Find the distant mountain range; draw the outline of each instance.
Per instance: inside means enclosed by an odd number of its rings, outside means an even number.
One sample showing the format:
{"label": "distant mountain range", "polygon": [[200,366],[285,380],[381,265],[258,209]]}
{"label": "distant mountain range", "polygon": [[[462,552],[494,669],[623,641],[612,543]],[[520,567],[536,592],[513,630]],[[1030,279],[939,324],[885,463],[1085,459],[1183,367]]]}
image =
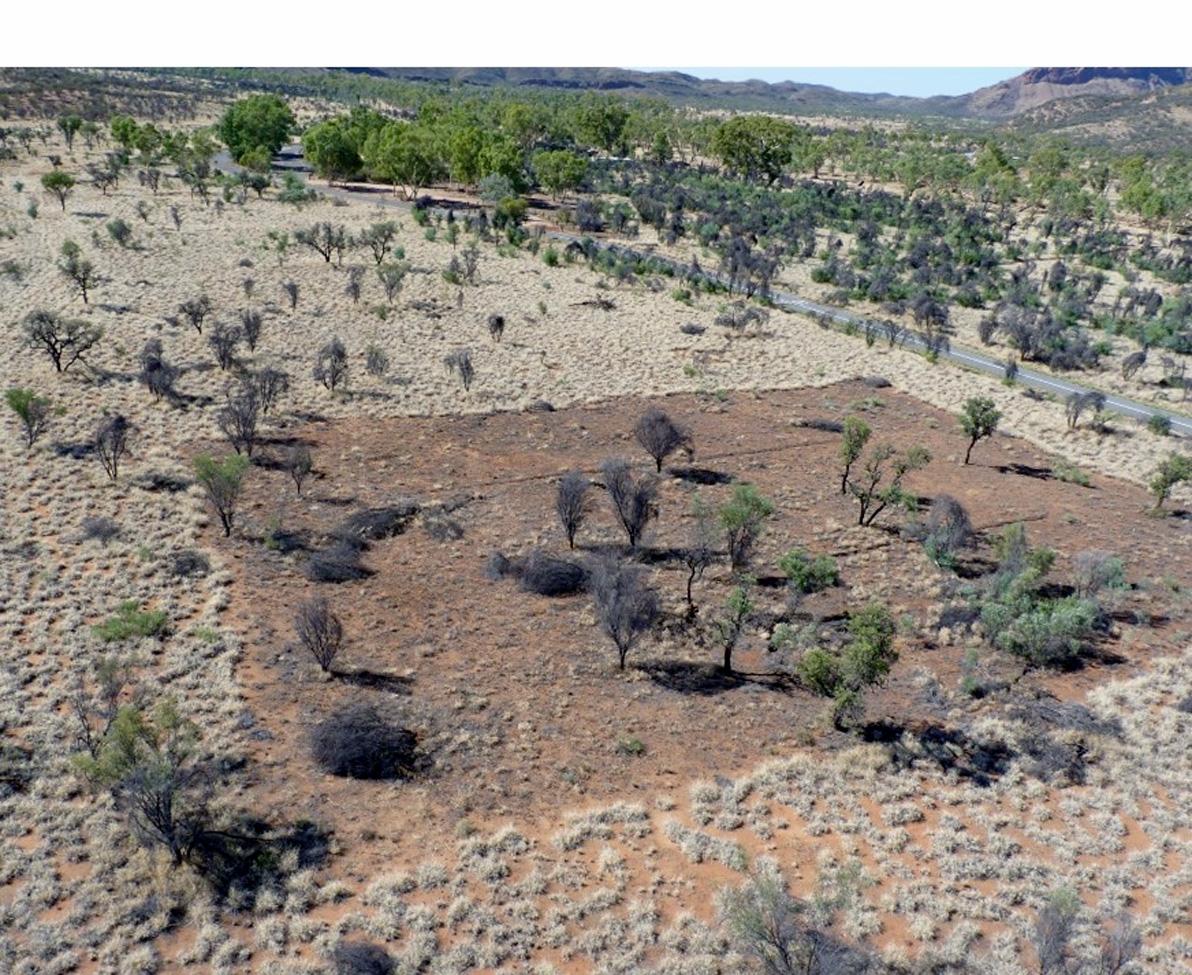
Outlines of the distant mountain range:
{"label": "distant mountain range", "polygon": [[385,77],[463,85],[525,87],[568,90],[592,90],[660,97],[697,106],[780,112],[791,114],[893,115],[928,116],[1005,121],[1059,99],[1133,97],[1192,82],[1192,68],[1133,68],[1107,67],[1033,68],[1013,78],[965,95],[919,98],[881,93],[844,92],[827,86],[795,82],[731,81],[703,79],[677,71],[648,72],[617,68],[423,68],[352,68],[334,69]]}

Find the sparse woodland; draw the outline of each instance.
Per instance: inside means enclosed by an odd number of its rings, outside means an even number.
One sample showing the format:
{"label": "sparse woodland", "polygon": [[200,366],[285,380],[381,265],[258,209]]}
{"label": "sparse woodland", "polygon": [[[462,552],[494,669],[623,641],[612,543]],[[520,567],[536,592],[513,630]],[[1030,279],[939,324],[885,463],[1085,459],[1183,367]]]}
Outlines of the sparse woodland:
{"label": "sparse woodland", "polygon": [[[1187,411],[1192,312],[1187,164],[1009,138],[1004,144],[881,129],[815,131],[764,116],[713,117],[599,95],[465,98],[444,114],[418,85],[276,76],[269,91],[239,72],[216,74],[238,97],[186,73],[126,77],[62,73],[51,79],[62,113],[36,115],[37,74],[16,75],[0,99],[0,377],[4,390],[0,588],[0,971],[231,972],[1085,973],[1183,972],[1192,962],[1192,648],[1189,447],[1160,422],[1143,425],[1106,411],[1106,391]],[[779,287],[864,309],[881,327],[848,335],[767,305]],[[1066,402],[1022,390],[1008,365],[1020,361],[1085,380],[1091,391]],[[937,361],[949,342],[996,349],[1009,357],[1005,382]],[[318,179],[271,170],[271,157],[298,137]],[[393,189],[376,203],[334,191],[366,177]],[[592,237],[649,249],[668,264],[595,248]],[[348,88],[390,108],[342,111]],[[924,355],[898,341],[908,327],[930,339]],[[583,241],[546,237],[548,222]]]}

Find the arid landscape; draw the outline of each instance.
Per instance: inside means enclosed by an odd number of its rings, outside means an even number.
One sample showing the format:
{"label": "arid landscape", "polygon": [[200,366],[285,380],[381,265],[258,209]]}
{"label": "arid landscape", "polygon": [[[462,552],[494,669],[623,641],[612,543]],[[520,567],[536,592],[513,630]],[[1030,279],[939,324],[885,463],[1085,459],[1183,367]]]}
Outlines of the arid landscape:
{"label": "arid landscape", "polygon": [[[644,73],[553,68],[415,78],[412,70],[1,70],[0,75],[0,380],[6,393],[0,473],[0,972],[667,975],[1179,973],[1192,967],[1192,212],[1186,158],[1032,139],[1014,121],[1061,100],[1177,97],[1186,81],[1159,69],[1044,69],[946,103],[657,77],[649,100],[617,88]],[[780,292],[852,312],[853,322],[782,310]]]}

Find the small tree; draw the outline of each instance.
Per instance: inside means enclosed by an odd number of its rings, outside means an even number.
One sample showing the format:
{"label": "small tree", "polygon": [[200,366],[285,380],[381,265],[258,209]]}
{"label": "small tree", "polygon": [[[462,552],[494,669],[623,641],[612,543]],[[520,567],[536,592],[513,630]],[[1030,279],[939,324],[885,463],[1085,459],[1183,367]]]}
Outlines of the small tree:
{"label": "small tree", "polygon": [[656,481],[652,478],[635,478],[628,462],[619,458],[605,460],[600,468],[607,491],[617,517],[627,534],[630,547],[636,549],[649,521],[655,514]]}
{"label": "small tree", "polygon": [[93,758],[89,753],[76,758],[76,767],[93,785],[109,789],[118,806],[128,815],[134,833],[143,841],[164,845],[176,866],[189,859],[206,832],[209,821],[209,782],[203,768],[194,760],[199,730],[193,723],[183,718],[172,701],[163,701],[150,717],[134,706],[121,707]]}
{"label": "small tree", "polygon": [[107,474],[113,482],[117,480],[120,465],[127,451],[129,438],[133,428],[131,423],[121,414],[116,414],[101,420],[95,436],[95,450]]}
{"label": "small tree", "polygon": [[661,473],[664,460],[675,451],[682,448],[690,452],[692,448],[692,438],[688,430],[675,424],[665,412],[657,408],[650,408],[638,421],[634,429],[635,438],[647,453],[655,460],[657,472]]}
{"label": "small tree", "polygon": [[748,564],[755,544],[761,533],[765,520],[774,513],[773,503],[761,495],[752,484],[740,484],[735,487],[731,499],[720,509],[720,521],[726,535],[731,567],[737,572]]}
{"label": "small tree", "polygon": [[146,343],[139,357],[140,365],[139,379],[151,393],[155,400],[163,398],[173,399],[177,396],[175,385],[181,369],[165,361],[163,346],[160,339],[150,339]]}
{"label": "small tree", "polygon": [[1039,975],[1054,975],[1068,971],[1071,942],[1076,932],[1076,922],[1080,907],[1080,898],[1072,891],[1066,888],[1055,891],[1049,898],[1037,916],[1031,939],[1035,948],[1039,969]]}
{"label": "small tree", "polygon": [[62,245],[58,267],[60,271],[78,290],[85,305],[89,303],[89,293],[98,281],[98,275],[91,261],[83,256],[79,244],[67,239]]}
{"label": "small tree", "polygon": [[295,310],[299,300],[300,293],[300,289],[298,284],[290,279],[282,283],[281,287],[286,296],[291,312]]}
{"label": "small tree", "polygon": [[593,595],[596,617],[603,631],[613,642],[618,652],[619,668],[623,670],[627,655],[644,632],[652,625],[658,614],[659,606],[657,595],[644,583],[641,569],[610,560],[595,565],[590,577],[590,588]]}
{"label": "small tree", "polygon": [[263,325],[263,316],[259,311],[252,309],[241,309],[240,314],[241,328],[244,339],[249,348],[250,352],[255,352],[260,339]]}
{"label": "small tree", "polygon": [[392,305],[401,291],[410,266],[404,262],[398,261],[378,265],[376,269],[377,276],[381,283],[388,303]]}
{"label": "small tree", "polygon": [[858,417],[852,416],[846,418],[844,422],[843,437],[840,449],[840,455],[844,465],[841,480],[841,495],[847,494],[848,481],[852,466],[861,455],[871,436],[871,429],[865,421]]}
{"label": "small tree", "polygon": [[984,397],[974,397],[965,401],[960,419],[962,431],[970,438],[963,464],[969,464],[972,449],[979,440],[992,437],[1003,414],[996,407],[992,399]]}
{"label": "small tree", "polygon": [[884,680],[898,655],[893,643],[895,624],[888,610],[876,603],[849,614],[848,627],[851,639],[840,655],[821,648],[812,649],[804,655],[798,666],[798,674],[803,683],[816,692],[833,698],[833,722],[837,728],[842,728],[847,717],[855,717],[862,706],[865,688]]}
{"label": "small tree", "polygon": [[74,141],[76,134],[84,127],[84,121],[80,116],[73,114],[58,117],[56,124],[64,139],[68,150],[72,150]]}
{"label": "small tree", "polygon": [[501,340],[506,324],[504,316],[497,314],[492,314],[488,316],[486,324],[491,337],[498,344]]}
{"label": "small tree", "polygon": [[398,227],[395,221],[384,221],[372,224],[361,233],[360,238],[361,242],[371,250],[375,263],[379,266],[383,263],[397,235]]}
{"label": "small tree", "polygon": [[207,455],[201,455],[194,460],[196,477],[212,507],[217,513],[226,536],[230,536],[234,523],[236,510],[250,462],[248,457],[238,453],[217,460]]}
{"label": "small tree", "polygon": [[745,580],[733,588],[726,602],[724,614],[715,622],[715,629],[723,651],[722,669],[727,673],[732,673],[732,653],[755,609],[755,605],[749,594],[749,581]]}
{"label": "small tree", "polygon": [[211,300],[208,296],[202,295],[196,298],[188,300],[179,305],[179,311],[199,334],[202,334],[203,324],[207,317],[211,314],[213,307]]}
{"label": "small tree", "polygon": [[217,322],[212,328],[208,337],[208,343],[219,367],[223,371],[228,371],[236,362],[235,351],[237,346],[243,338],[243,333],[239,326],[228,326],[221,322]]}
{"label": "small tree", "polygon": [[693,598],[693,584],[702,578],[706,569],[715,560],[713,517],[713,512],[697,494],[692,502],[692,513],[693,519],[689,543],[683,550],[683,561],[688,571],[686,583],[686,599],[689,616],[695,617],[696,609]]}
{"label": "small tree", "polygon": [[38,309],[28,314],[23,322],[27,341],[33,348],[42,348],[50,358],[57,372],[66,372],[76,361],[85,361],[84,356],[99,342],[103,335],[102,327],[80,319],[66,319],[53,312]]}
{"label": "small tree", "polygon": [[278,401],[289,389],[290,383],[290,375],[283,370],[268,366],[252,375],[250,382],[254,388],[263,415],[267,415],[271,412]]}
{"label": "small tree", "polygon": [[333,225],[328,222],[318,222],[307,229],[295,231],[294,238],[297,242],[313,249],[323,257],[326,263],[330,263],[332,254],[337,254],[338,260],[342,262],[342,254],[349,244],[349,238],[343,225]]}
{"label": "small tree", "polygon": [[316,597],[301,604],[295,617],[294,624],[299,643],[311,654],[324,672],[330,672],[332,665],[342,646],[343,640],[343,628],[338,616],[332,611],[326,598]]}
{"label": "small tree", "polygon": [[[909,472],[923,468],[931,461],[930,453],[924,448],[916,446],[911,448],[902,455],[897,455],[894,447],[887,444],[878,446],[871,451],[865,464],[861,476],[847,482],[847,488],[859,503],[858,525],[870,526],[886,507],[893,503],[912,510],[918,499],[902,490],[902,482]],[[893,476],[886,487],[882,486],[888,473]]]}
{"label": "small tree", "polygon": [[472,362],[469,349],[463,348],[454,350],[444,358],[444,364],[448,371],[457,375],[466,392],[469,391],[474,378],[475,372]]}
{"label": "small tree", "polygon": [[966,510],[958,500],[949,495],[939,495],[932,503],[929,513],[923,543],[926,553],[938,565],[945,568],[954,568],[957,552],[968,544],[972,535],[971,521]]}
{"label": "small tree", "polygon": [[555,505],[557,514],[568,540],[569,548],[574,549],[576,534],[583,524],[587,511],[587,497],[590,486],[590,480],[577,471],[570,471],[562,477],[557,488]]}
{"label": "small tree", "polygon": [[349,369],[346,349],[340,338],[336,337],[319,350],[313,372],[313,377],[332,393],[347,381]]}
{"label": "small tree", "polygon": [[229,395],[226,404],[217,414],[216,421],[221,431],[238,454],[242,454],[247,458],[251,458],[257,442],[257,434],[260,415],[260,402],[254,386],[246,383],[234,394]]}
{"label": "small tree", "polygon": [[22,434],[27,447],[31,448],[44,432],[48,425],[50,414],[50,400],[35,394],[32,389],[22,388],[9,388],[6,393],[5,398],[8,405],[18,417],[22,425]]}
{"label": "small tree", "polygon": [[1178,484],[1192,480],[1192,456],[1173,453],[1160,463],[1149,484],[1150,489],[1156,500],[1154,510],[1158,512],[1169,497],[1173,488]]}
{"label": "small tree", "polygon": [[292,447],[286,456],[285,469],[295,484],[297,494],[301,496],[302,485],[313,470],[313,458],[309,449],[301,443]]}
{"label": "small tree", "polygon": [[73,176],[61,170],[56,169],[41,176],[41,183],[46,192],[55,197],[60,204],[62,211],[65,212],[65,204],[72,192],[76,182]]}

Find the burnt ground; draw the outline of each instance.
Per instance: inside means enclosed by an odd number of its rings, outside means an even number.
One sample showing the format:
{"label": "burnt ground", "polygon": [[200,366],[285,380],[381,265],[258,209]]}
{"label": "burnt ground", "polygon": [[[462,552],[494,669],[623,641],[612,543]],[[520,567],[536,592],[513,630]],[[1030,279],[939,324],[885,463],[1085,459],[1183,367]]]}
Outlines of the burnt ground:
{"label": "burnt ground", "polygon": [[[230,611],[247,647],[238,671],[254,724],[248,738],[251,801],[261,814],[331,825],[355,872],[367,876],[369,859],[448,848],[458,822],[540,821],[570,807],[623,799],[644,800],[720,774],[731,775],[813,739],[830,748],[849,740],[825,725],[825,703],[784,676],[789,662],[766,650],[766,632],[786,604],[774,561],[794,544],[837,557],[841,586],[805,599],[799,611],[830,631],[849,609],[878,594],[905,621],[898,642],[901,656],[886,687],[868,698],[866,720],[895,728],[941,720],[923,694],[921,675],[930,671],[954,695],[966,649],[939,627],[945,594],[972,582],[934,568],[917,544],[893,530],[906,516],[890,511],[875,528],[856,529],[856,504],[839,494],[838,434],[800,423],[841,418],[865,402],[875,441],[927,446],[935,459],[907,481],[924,503],[942,492],[959,498],[983,533],[1021,519],[1034,542],[1058,549],[1056,580],[1066,580],[1070,556],[1086,548],[1117,551],[1136,589],[1123,596],[1099,655],[1077,672],[1045,676],[994,660],[1022,688],[1044,688],[1067,700],[1187,638],[1187,621],[1173,617],[1165,580],[1192,580],[1188,521],[1150,517],[1144,490],[1097,474],[1090,489],[1053,478],[1049,460],[1028,443],[1000,435],[977,446],[971,467],[961,466],[964,444],[954,418],[894,390],[852,382],[821,389],[625,399],[550,412],[310,423],[274,429],[248,485],[238,534],[221,546],[237,578]],[[662,596],[666,619],[632,652],[626,673],[618,673],[613,648],[595,625],[588,596],[548,598],[522,592],[513,580],[490,581],[484,568],[491,551],[520,554],[537,545],[564,556],[567,546],[552,509],[556,478],[571,467],[593,474],[606,456],[625,455],[645,473],[654,467],[628,432],[644,408],[657,404],[694,431],[695,456],[673,458],[662,478],[658,517],[640,556]],[[710,666],[719,658],[708,629],[732,582],[723,558],[696,588],[701,614],[695,623],[684,622],[685,567],[668,553],[689,538],[691,496],[697,481],[704,500],[719,504],[737,481],[752,481],[777,507],[754,558],[759,616],[734,658],[744,676],[727,680]],[[308,727],[330,707],[352,700],[374,701],[418,731],[432,768],[414,783],[366,783],[323,775],[308,756]],[[309,582],[303,574],[307,551],[353,511],[413,497],[425,510],[400,535],[373,543],[363,556],[369,578],[338,584]],[[294,607],[315,592],[327,596],[345,624],[348,641],[330,680],[292,643]],[[624,539],[599,488],[576,557],[619,547]],[[310,444],[317,472],[298,499],[292,482],[268,460],[297,440]],[[443,539],[425,508],[444,503],[463,537]],[[976,575],[991,564],[987,535],[965,559],[961,574]],[[286,542],[261,544],[271,531]]]}

